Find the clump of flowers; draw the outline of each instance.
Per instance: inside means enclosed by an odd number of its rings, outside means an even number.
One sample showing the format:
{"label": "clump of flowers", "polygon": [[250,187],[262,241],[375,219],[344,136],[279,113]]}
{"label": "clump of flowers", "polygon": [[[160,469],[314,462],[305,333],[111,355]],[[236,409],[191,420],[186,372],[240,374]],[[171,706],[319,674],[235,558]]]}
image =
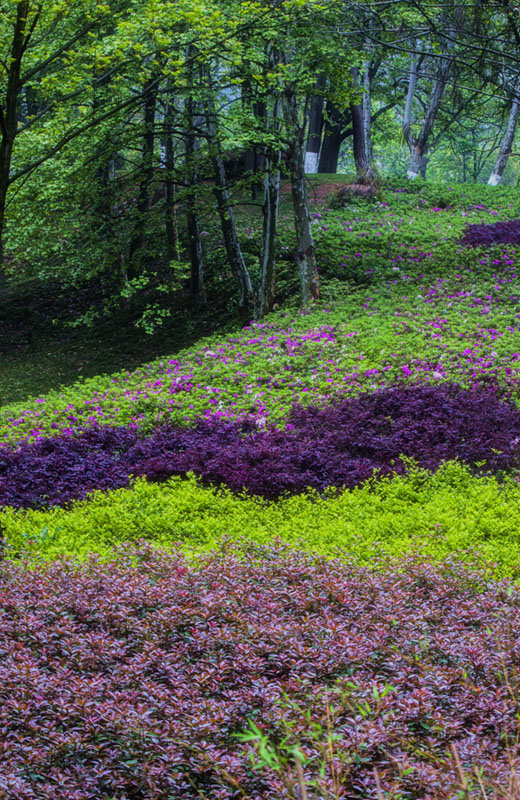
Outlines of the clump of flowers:
{"label": "clump of flowers", "polygon": [[0,450],[0,504],[18,507],[31,507],[62,504],[95,489],[109,489],[129,484],[131,475],[157,480],[193,472],[209,484],[225,484],[234,491],[275,498],[287,492],[300,492],[310,487],[320,491],[330,486],[351,488],[370,478],[376,470],[383,475],[406,470],[406,458],[412,458],[422,467],[434,470],[444,461],[457,459],[490,472],[510,469],[518,463],[520,432],[520,411],[512,402],[500,400],[491,390],[478,389],[468,390],[454,384],[408,385],[359,395],[325,406],[293,407],[285,429],[257,425],[255,418],[228,422],[200,421],[191,428],[164,426],[145,439],[136,428],[93,427],[77,435],[59,436]]}
{"label": "clump of flowers", "polygon": [[[517,734],[519,648],[520,600],[517,589],[452,562],[436,567],[411,557],[403,568],[376,560],[372,570],[275,548],[212,552],[191,566],[180,556],[143,547],[103,564],[96,559],[81,567],[61,561],[44,568],[28,569],[7,561],[0,564],[0,729],[0,795],[23,800],[59,798],[176,798],[190,800],[203,796],[231,800],[241,795],[263,800],[294,797],[296,779],[275,769],[251,770],[254,743],[236,736],[252,725],[272,742],[297,746],[306,785],[321,781],[321,796],[377,797],[378,784],[388,796],[452,799],[460,785],[460,770],[470,777],[478,767],[481,781],[506,784],[511,770],[511,746]],[[454,745],[460,765],[449,756]],[[340,780],[342,795],[332,793]]]}

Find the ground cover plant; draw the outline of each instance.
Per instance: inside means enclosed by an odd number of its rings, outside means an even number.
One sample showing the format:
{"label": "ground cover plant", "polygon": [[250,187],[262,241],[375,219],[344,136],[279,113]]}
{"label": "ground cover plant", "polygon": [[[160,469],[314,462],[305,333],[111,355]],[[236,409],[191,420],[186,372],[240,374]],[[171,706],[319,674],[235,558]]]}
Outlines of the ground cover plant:
{"label": "ground cover plant", "polygon": [[520,211],[518,134],[520,35],[511,3],[343,2],[339,0],[186,0],[78,1],[8,0],[0,12],[0,800],[520,800]]}
{"label": "ground cover plant", "polygon": [[223,540],[236,541],[245,537],[256,544],[268,544],[280,539],[295,548],[337,557],[343,552],[368,567],[377,551],[402,557],[414,549],[436,562],[456,552],[460,559],[490,564],[495,575],[517,580],[520,576],[520,485],[514,478],[476,477],[468,468],[456,462],[448,462],[434,473],[411,466],[406,475],[372,481],[351,490],[290,495],[275,502],[205,486],[193,476],[170,479],[163,483],[151,483],[139,478],[131,487],[107,492],[98,492],[66,509],[57,506],[46,510],[18,510],[6,507],[0,514],[4,540],[4,553],[19,558],[52,560],[64,554],[84,559],[94,552],[107,559],[121,543],[144,540],[161,547],[179,546],[188,555],[219,547]]}
{"label": "ground cover plant", "polygon": [[[468,221],[497,219],[489,212],[468,209],[414,210],[406,215],[379,206],[371,210],[315,211],[316,248],[322,248],[325,298],[324,305],[300,319],[295,309],[277,311],[267,322],[252,325],[226,336],[214,335],[171,357],[167,356],[135,370],[87,379],[31,400],[5,406],[0,411],[0,435],[3,441],[51,435],[95,423],[152,428],[163,421],[186,425],[199,417],[233,419],[246,414],[275,421],[284,420],[293,404],[326,401],[340,395],[393,385],[396,381],[423,382],[454,381],[468,387],[478,383],[498,385],[520,399],[518,331],[520,325],[518,259],[514,245],[496,245],[491,248],[466,248],[458,241]],[[391,231],[391,248],[378,246],[383,227]],[[358,283],[358,272],[366,283]]]}
{"label": "ground cover plant", "polygon": [[501,243],[518,245],[520,242],[520,220],[516,219],[505,222],[498,222],[491,224],[477,224],[469,225],[466,229],[462,241],[463,244],[473,247],[483,247]]}
{"label": "ground cover plant", "polygon": [[[515,796],[510,783],[519,768],[513,757],[517,741],[518,583],[520,576],[520,346],[520,283],[516,243],[502,241],[466,246],[464,232],[514,220],[519,214],[517,198],[505,189],[493,195],[462,188],[395,183],[377,203],[361,202],[337,211],[315,206],[313,228],[322,271],[323,303],[302,317],[290,303],[262,322],[206,339],[135,369],[91,378],[0,408],[0,714],[5,735],[0,754],[0,798],[62,796],[73,798],[216,798],[353,797],[435,798]],[[283,258],[292,232],[288,228],[279,239]],[[255,220],[243,236],[255,241]]]}
{"label": "ground cover plant", "polygon": [[[381,561],[371,570],[276,549],[249,549],[211,554],[193,566],[182,557],[144,548],[123,554],[107,565],[94,560],[80,569],[64,562],[30,571],[6,562],[1,566],[0,667],[0,712],[4,741],[0,757],[0,792],[22,799],[55,797],[58,789],[62,798],[166,798],[220,797],[289,798],[297,780],[274,769],[252,770],[248,755],[254,747],[234,735],[247,729],[249,720],[289,755],[297,742],[307,785],[320,784],[331,798],[340,775],[344,797],[375,796],[375,768],[383,791],[416,798],[453,798],[461,781],[449,747],[455,745],[464,771],[475,783],[475,767],[483,783],[506,784],[518,731],[516,674],[519,664],[518,638],[519,592],[451,562],[437,568],[410,558],[401,569]],[[328,762],[322,763],[327,744],[325,704],[332,708],[333,744]]]}
{"label": "ground cover plant", "polygon": [[0,504],[19,508],[56,505],[85,496],[89,491],[127,486],[131,476],[145,476],[150,480],[164,480],[172,476],[193,473],[207,482],[271,499],[288,492],[301,492],[310,488],[322,491],[329,487],[350,488],[372,477],[402,473],[410,457],[420,466],[435,470],[444,460],[457,459],[490,472],[509,470],[519,465],[520,443],[520,410],[510,401],[501,401],[489,390],[465,390],[453,384],[437,386],[407,386],[362,394],[324,407],[292,407],[285,429],[258,430],[258,420],[235,422],[201,422],[188,428],[160,427],[149,437],[140,437],[138,429],[97,426],[83,431],[0,449]]}

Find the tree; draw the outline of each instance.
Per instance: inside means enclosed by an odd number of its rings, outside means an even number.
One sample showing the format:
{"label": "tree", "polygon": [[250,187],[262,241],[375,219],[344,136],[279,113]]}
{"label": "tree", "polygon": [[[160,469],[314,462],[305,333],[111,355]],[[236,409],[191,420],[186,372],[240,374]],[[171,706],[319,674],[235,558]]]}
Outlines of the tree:
{"label": "tree", "polygon": [[506,129],[502,140],[497,158],[491,174],[488,180],[488,185],[497,185],[501,180],[509,157],[511,153],[514,142],[518,118],[520,111],[520,81],[517,80],[513,88],[511,99],[511,104]]}
{"label": "tree", "polygon": [[[4,0],[0,5],[0,203],[0,267],[3,263],[5,216],[9,188],[58,152],[69,142],[106,118],[107,108],[98,108],[92,119],[81,115],[78,123],[78,104],[84,103],[96,86],[102,86],[114,66],[109,66],[92,81],[93,50],[91,36],[101,36],[119,12],[117,3],[92,3],[80,0],[72,8],[64,2],[52,3],[48,0],[24,0],[14,3]],[[42,142],[26,161],[19,143],[26,140],[30,133],[33,142],[38,135]]]}

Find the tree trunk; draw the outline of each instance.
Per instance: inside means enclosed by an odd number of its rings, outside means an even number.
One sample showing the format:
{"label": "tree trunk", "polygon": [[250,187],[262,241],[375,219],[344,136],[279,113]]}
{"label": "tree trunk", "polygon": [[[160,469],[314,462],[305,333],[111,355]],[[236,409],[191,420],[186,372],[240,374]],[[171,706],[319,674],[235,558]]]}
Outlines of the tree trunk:
{"label": "tree trunk", "polygon": [[258,296],[257,313],[258,319],[262,319],[265,313],[272,311],[275,297],[275,276],[277,231],[280,191],[280,154],[278,151],[270,161],[264,180],[263,226],[262,245],[261,278]]}
{"label": "tree trunk", "polygon": [[185,124],[186,134],[184,138],[185,144],[185,156],[186,174],[189,186],[185,201],[188,238],[189,243],[191,296],[196,305],[202,308],[206,303],[204,284],[204,267],[203,250],[198,213],[198,195],[199,177],[196,160],[196,151],[197,141],[194,131],[194,102],[191,96],[185,100]]}
{"label": "tree trunk", "polygon": [[[258,319],[262,319],[265,313],[272,311],[274,304],[276,285],[276,251],[278,218],[280,195],[281,169],[281,152],[280,147],[267,146],[264,150],[264,161],[267,168],[264,180],[263,224],[260,285],[258,289],[256,314]],[[266,131],[279,137],[281,132],[281,101],[278,93],[274,99],[272,114],[265,106],[265,115]],[[268,61],[270,69],[275,69],[277,62],[277,51],[269,44],[267,50]]]}
{"label": "tree trunk", "polygon": [[414,179],[418,177],[425,179],[428,160],[424,152],[422,152],[419,145],[412,145],[410,152],[410,160],[407,175],[410,179]]}
{"label": "tree trunk", "polygon": [[[253,201],[257,200],[262,190],[262,182],[260,174],[265,168],[265,162],[264,155],[260,147],[253,145],[248,148],[243,154],[244,168],[244,173],[251,175],[251,198]],[[243,91],[243,104],[251,103],[252,111],[255,118],[261,121],[265,120],[266,112],[266,107],[265,102],[252,102],[251,97],[252,91],[247,85]]]}
{"label": "tree trunk", "polygon": [[17,132],[17,109],[18,99],[21,88],[21,68],[24,51],[24,43],[29,5],[28,0],[23,0],[17,4],[17,12],[8,64],[7,82],[4,106],[0,106],[0,247],[0,271],[2,270],[4,257],[4,236],[7,195],[10,184],[10,175],[13,147]]}
{"label": "tree trunk", "polygon": [[338,162],[341,145],[346,137],[345,129],[347,120],[332,103],[327,102],[326,108],[327,112],[327,120],[325,121],[323,137],[318,167],[318,173],[333,174],[337,173]]}
{"label": "tree trunk", "polygon": [[307,148],[305,156],[305,169],[306,173],[318,173],[319,154],[321,147],[323,124],[323,103],[324,105],[323,91],[325,87],[326,80],[325,76],[321,75],[317,78],[316,87],[316,93],[311,100],[309,120],[309,131],[307,143]]}
{"label": "tree trunk", "polygon": [[306,120],[299,121],[294,84],[288,84],[285,88],[282,95],[282,102],[286,128],[290,143],[288,155],[291,183],[291,191],[294,213],[296,240],[295,260],[299,271],[301,294],[300,305],[301,311],[305,312],[311,303],[319,299],[319,281],[311,225],[306,185],[304,153]]}
{"label": "tree trunk", "polygon": [[415,137],[412,131],[412,111],[413,101],[418,79],[418,60],[416,54],[412,52],[407,95],[403,120],[403,134],[410,150],[410,162],[407,175],[411,180],[419,177],[426,178],[426,167],[428,162],[427,155],[430,136],[433,130],[435,121],[454,61],[452,52],[446,52],[438,61],[428,107],[419,132]]}
{"label": "tree trunk", "polygon": [[373,65],[367,61],[364,65],[364,70],[362,82],[363,88],[363,98],[362,102],[363,114],[363,125],[365,148],[368,160],[371,166],[373,155],[372,140],[371,131],[372,119],[371,70]]}
{"label": "tree trunk", "polygon": [[129,259],[130,263],[129,272],[129,277],[135,277],[139,272],[135,260],[135,254],[143,248],[144,238],[145,216],[149,209],[150,197],[150,188],[153,178],[153,163],[155,136],[155,115],[158,89],[157,76],[153,76],[145,87],[144,106],[144,133],[142,149],[142,173],[136,207],[136,220],[130,246]]}
{"label": "tree trunk", "polygon": [[248,322],[252,311],[253,291],[250,276],[245,263],[238,238],[224,164],[219,144],[212,143],[217,150],[212,159],[215,173],[215,193],[225,247],[229,265],[237,282],[239,290],[239,298],[238,303],[240,318]]}
{"label": "tree trunk", "polygon": [[217,126],[217,118],[212,93],[211,77],[208,75],[208,91],[205,101],[205,107],[207,123],[207,133],[215,179],[215,186],[214,190],[224,243],[229,265],[237,283],[239,291],[238,307],[240,316],[243,321],[249,321],[253,312],[254,295],[250,276],[246,265],[243,256],[238,238],[222,151]]}
{"label": "tree trunk", "polygon": [[176,221],[176,205],[175,168],[175,158],[173,136],[173,126],[175,109],[171,101],[168,101],[165,109],[164,120],[165,131],[164,136],[164,156],[165,178],[165,229],[167,244],[167,255],[169,261],[176,260],[180,260],[178,232]]}
{"label": "tree trunk", "polygon": [[520,100],[518,93],[520,90],[520,81],[515,87],[507,127],[502,141],[497,159],[491,175],[488,181],[488,185],[497,185],[501,180],[510,154],[513,146],[518,118],[520,110]]}
{"label": "tree trunk", "polygon": [[[353,139],[353,152],[357,177],[357,181],[362,184],[370,184],[374,182],[375,176],[371,164],[370,112],[370,94],[366,100],[364,91],[362,101],[358,104],[351,104],[350,108],[352,121]],[[357,68],[353,68],[352,73],[354,81],[354,85],[359,85],[359,78]]]}

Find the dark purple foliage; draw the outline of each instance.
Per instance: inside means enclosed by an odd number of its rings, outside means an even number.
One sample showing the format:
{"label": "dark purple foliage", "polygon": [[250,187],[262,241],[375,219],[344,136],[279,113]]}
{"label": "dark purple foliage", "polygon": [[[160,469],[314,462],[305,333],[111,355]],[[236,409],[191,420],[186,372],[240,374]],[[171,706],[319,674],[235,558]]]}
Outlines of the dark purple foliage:
{"label": "dark purple foliage", "polygon": [[400,455],[414,458],[421,466],[434,470],[444,460],[457,458],[473,465],[485,461],[486,472],[508,469],[517,464],[520,438],[520,410],[510,402],[501,401],[489,390],[466,390],[454,385],[407,386],[364,394],[324,407],[293,408],[287,430],[258,431],[253,424],[201,422],[191,428],[161,427],[149,438],[140,438],[137,429],[95,427],[75,436],[57,437],[0,451],[0,504],[18,507],[59,504],[82,496],[94,489],[107,489],[127,485],[130,475],[145,475],[152,481],[193,472],[207,482],[226,485],[234,491],[244,490],[269,498],[311,487],[321,490],[329,486],[352,487],[368,479],[377,468],[383,474],[405,471]]}
{"label": "dark purple foliage", "polygon": [[520,244],[520,220],[510,220],[512,221],[499,222],[487,224],[483,223],[468,225],[461,240],[463,244],[469,247],[487,247],[496,244]]}
{"label": "dark purple foliage", "polygon": [[15,449],[0,447],[0,505],[10,505],[18,507],[56,505],[83,496],[94,489],[108,489],[123,486],[128,483],[128,468],[122,454],[135,444],[137,433],[135,429],[103,427],[99,426],[84,430],[78,435],[65,435],[42,439],[31,444],[23,443]]}
{"label": "dark purple foliage", "polygon": [[[311,723],[325,723],[325,696],[332,686],[345,691],[343,704],[329,692],[334,711],[336,768],[343,756],[350,768],[344,777],[341,798],[376,798],[373,768],[377,767],[383,790],[422,800],[455,798],[458,780],[449,747],[455,744],[465,771],[477,765],[489,779],[505,785],[510,771],[508,745],[516,741],[520,660],[520,598],[517,590],[474,574],[455,564],[437,567],[410,559],[403,570],[376,561],[376,572],[304,555],[264,549],[208,555],[197,566],[188,566],[181,557],[144,549],[106,565],[95,560],[82,569],[61,563],[30,571],[5,561],[0,568],[0,796],[20,800],[101,800],[195,800],[198,796],[226,800],[240,796],[223,775],[228,772],[252,800],[283,800],[291,796],[276,772],[251,772],[244,746],[235,736],[253,719],[275,742],[280,740],[283,718],[293,723],[293,739],[310,759],[326,741],[326,732],[314,739],[308,735]],[[279,706],[283,693],[310,711],[310,723],[298,709]],[[306,766],[307,782],[318,776],[318,760]],[[331,771],[327,768],[324,778],[333,797]]]}

